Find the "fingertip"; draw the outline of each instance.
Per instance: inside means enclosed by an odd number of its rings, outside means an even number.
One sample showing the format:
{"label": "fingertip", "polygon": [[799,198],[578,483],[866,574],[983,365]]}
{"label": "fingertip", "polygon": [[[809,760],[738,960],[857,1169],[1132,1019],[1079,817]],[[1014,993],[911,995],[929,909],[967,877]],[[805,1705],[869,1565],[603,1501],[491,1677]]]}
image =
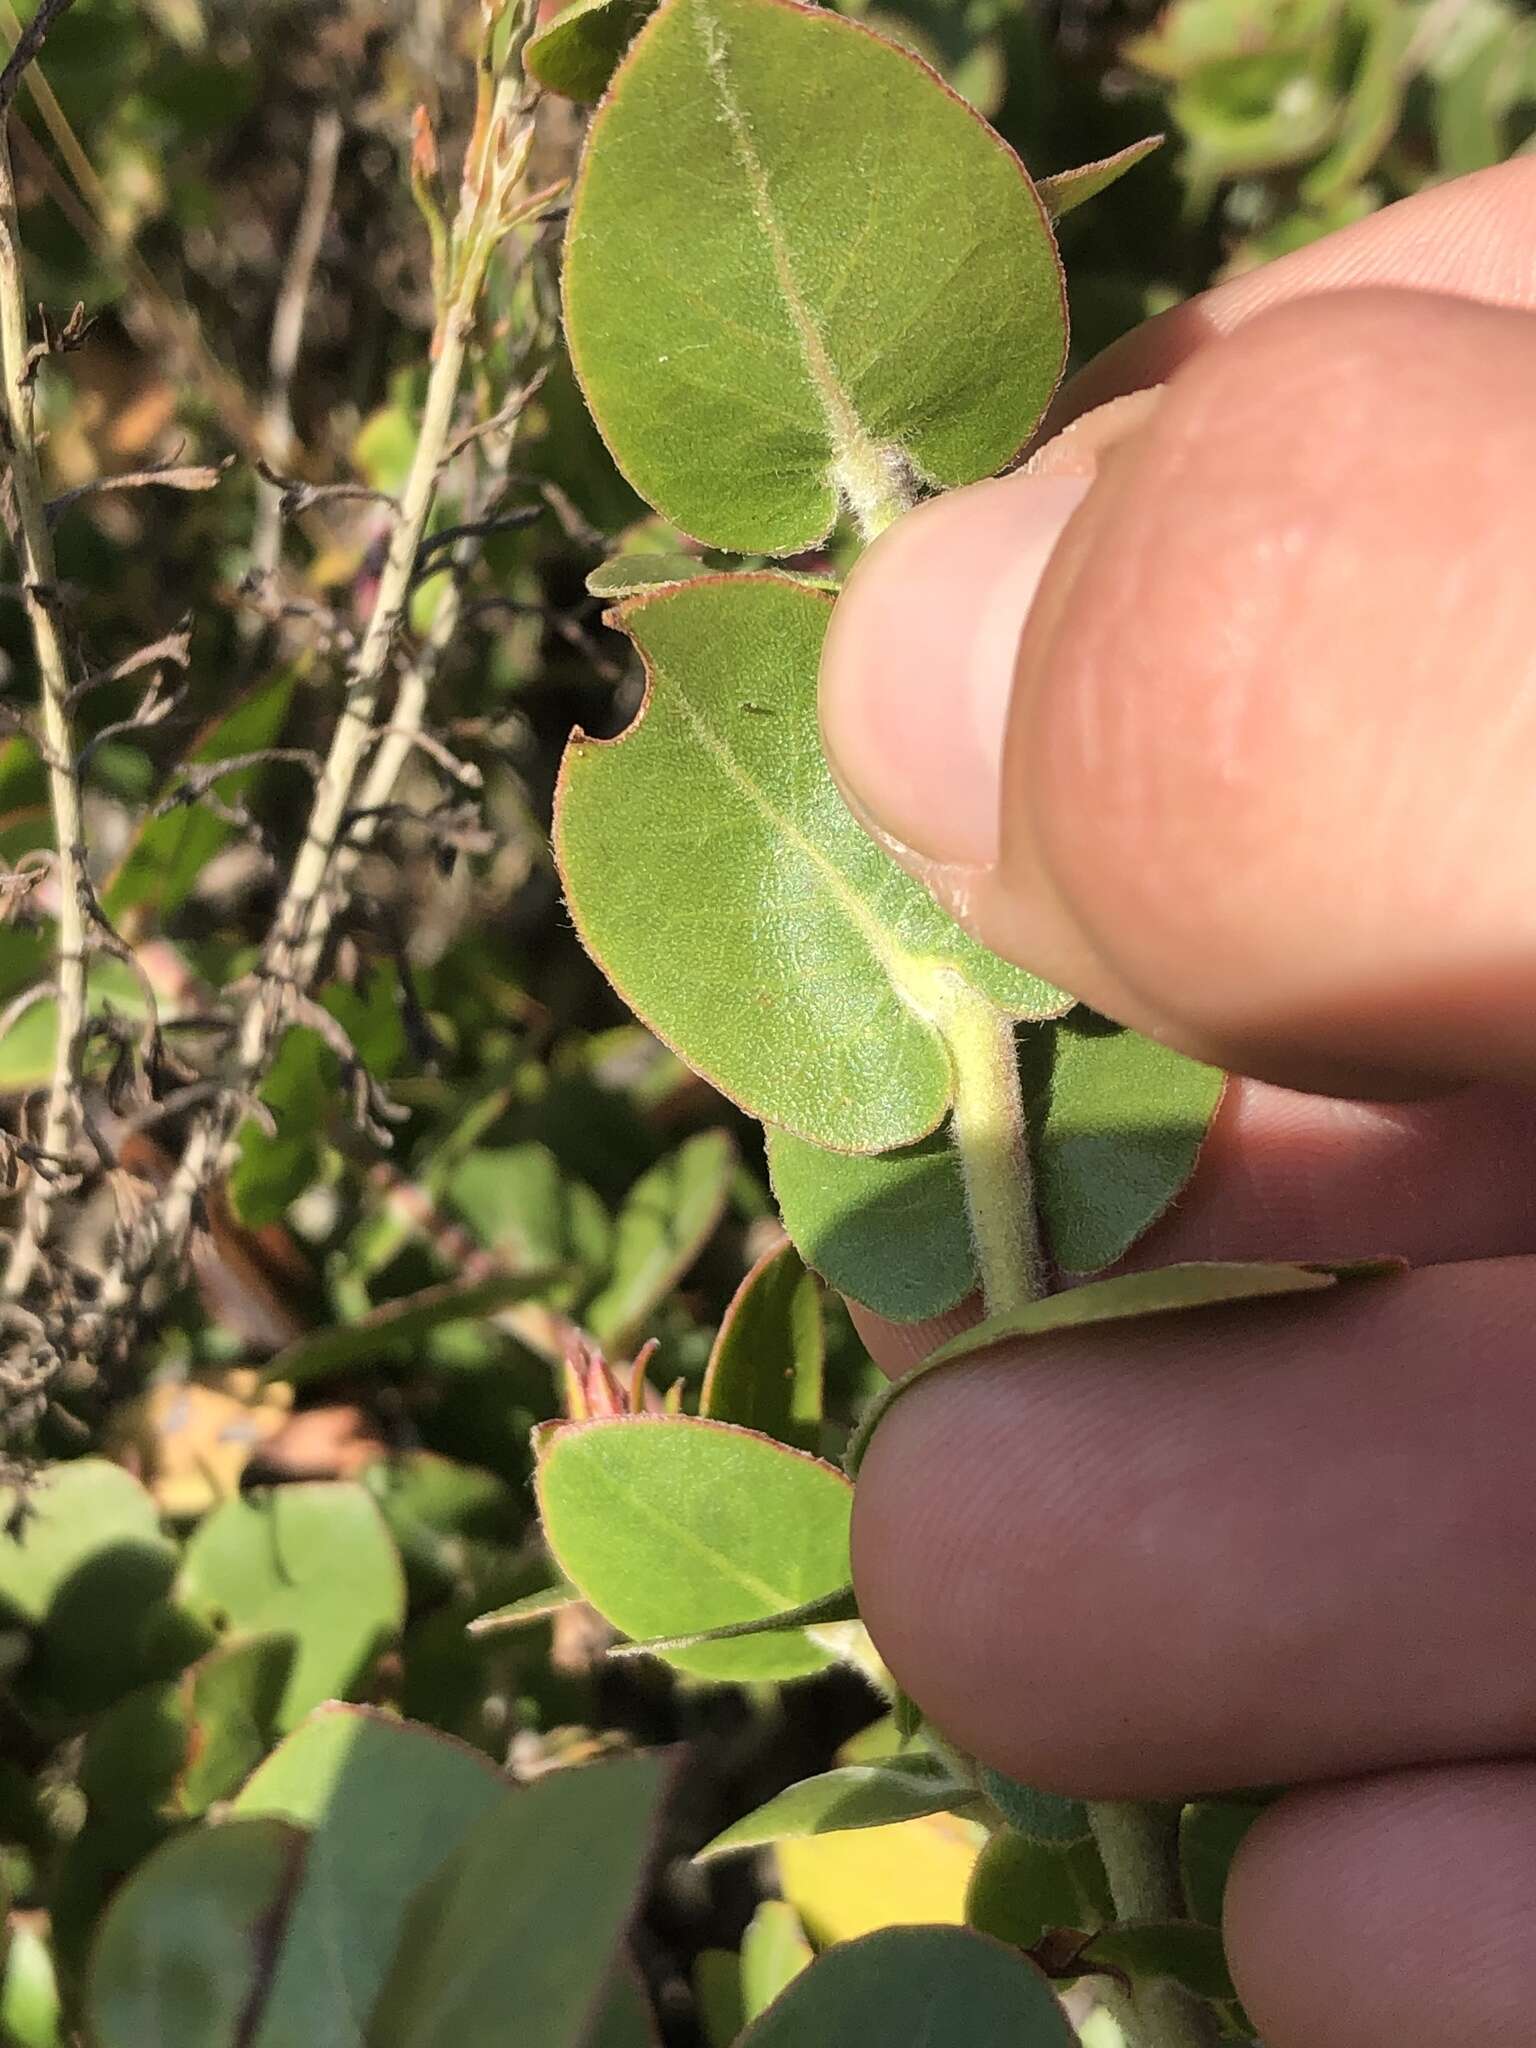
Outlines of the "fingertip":
{"label": "fingertip", "polygon": [[873,544],[856,566],[837,604],[823,654],[820,702],[824,744],[833,770],[859,817],[886,843],[937,867],[986,868],[999,854],[1003,740],[1023,627],[1055,544],[1090,487],[1091,474],[1013,476],[962,489],[918,507]]}

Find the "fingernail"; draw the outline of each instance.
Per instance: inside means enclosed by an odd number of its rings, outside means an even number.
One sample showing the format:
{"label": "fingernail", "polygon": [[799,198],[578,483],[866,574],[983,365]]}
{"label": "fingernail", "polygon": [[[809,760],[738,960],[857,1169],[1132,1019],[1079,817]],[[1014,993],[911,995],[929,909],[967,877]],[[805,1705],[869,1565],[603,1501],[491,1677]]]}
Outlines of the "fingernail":
{"label": "fingernail", "polygon": [[1052,551],[1093,481],[1091,474],[1045,475],[1023,473],[950,493],[915,510],[879,539],[859,561],[836,605],[821,664],[820,709],[824,742],[833,773],[867,828],[916,866],[973,870],[995,864],[999,849],[1003,742],[1021,635]]}

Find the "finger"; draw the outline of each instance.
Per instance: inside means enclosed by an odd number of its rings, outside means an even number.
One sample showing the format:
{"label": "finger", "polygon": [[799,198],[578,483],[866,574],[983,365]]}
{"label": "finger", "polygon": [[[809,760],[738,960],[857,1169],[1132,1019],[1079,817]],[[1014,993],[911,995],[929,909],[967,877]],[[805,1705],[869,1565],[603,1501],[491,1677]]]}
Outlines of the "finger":
{"label": "finger", "polygon": [[1163,382],[1198,349],[1275,306],[1327,292],[1372,287],[1433,291],[1518,310],[1536,311],[1536,270],[1529,253],[1536,240],[1536,162],[1522,158],[1421,192],[1260,268],[1241,274],[1148,321],[1098,356],[1062,392],[1051,421],[1053,429],[1121,394]]}
{"label": "finger", "polygon": [[1536,1904],[1529,1876],[1536,1865],[1536,1765],[1514,1763],[1416,1772],[1289,1795],[1259,1820],[1238,1853],[1227,1895],[1226,1930],[1232,1966],[1244,2003],[1268,2048],[1442,2048],[1455,2041],[1487,2048],[1526,2048],[1536,1996]]}
{"label": "finger", "polygon": [[1158,406],[1112,451],[1080,504],[1081,479],[1021,476],[936,501],[896,527],[857,568],[834,616],[823,676],[823,722],[830,759],[851,799],[989,946],[1060,981],[1107,1013],[1244,1072],[1333,1092],[1384,1093],[1431,1078],[1536,1078],[1536,890],[1536,593],[1527,538],[1536,527],[1536,317],[1425,296],[1359,292],[1310,301],[1261,315],[1178,370]]}
{"label": "finger", "polygon": [[1496,1647],[1528,1643],[1536,1615],[1530,1560],[1536,1529],[1528,1450],[1536,1418],[1528,1339],[1536,1304],[1536,1259],[1440,1268],[1354,1287],[1312,1304],[1221,1310],[1046,1339],[915,1387],[878,1428],[861,1469],[854,1516],[854,1563],[862,1613],[899,1683],[955,1742],[1030,1783],[1092,1797],[1177,1797],[1196,1788],[1286,1782],[1442,1758],[1518,1753],[1536,1743],[1536,1698],[1525,1657]]}
{"label": "finger", "polygon": [[[1239,1079],[1226,1090],[1188,1187],[1116,1270],[1148,1270],[1188,1260],[1353,1260],[1391,1254],[1417,1266],[1536,1253],[1536,1095],[1494,1087],[1472,1088],[1414,1104],[1369,1104],[1297,1093]],[[853,1311],[865,1344],[884,1371],[897,1378],[972,1319],[968,1313],[918,1325],[887,1323],[854,1304]]]}

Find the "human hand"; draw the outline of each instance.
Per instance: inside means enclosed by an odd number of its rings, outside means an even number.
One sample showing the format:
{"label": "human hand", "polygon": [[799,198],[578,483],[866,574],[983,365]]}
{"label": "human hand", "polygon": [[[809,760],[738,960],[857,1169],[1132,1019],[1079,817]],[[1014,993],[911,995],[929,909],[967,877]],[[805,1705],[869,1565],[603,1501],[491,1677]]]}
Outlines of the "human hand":
{"label": "human hand", "polygon": [[[1520,162],[1432,191],[1149,323],[1076,380],[1061,417],[1161,384],[1076,428],[1028,475],[956,492],[906,519],[864,557],[837,609],[822,679],[828,756],[857,810],[979,937],[1125,1022],[1260,1079],[1233,1084],[1188,1193],[1132,1261],[1403,1254],[1415,1272],[1310,1309],[1277,1305],[1055,1339],[940,1376],[891,1412],[860,1469],[854,1553],[862,1610],[899,1681],[953,1739],[1030,1784],[1099,1798],[1174,1797],[1236,1785],[1292,1784],[1243,1845],[1228,1894],[1228,1943],[1239,1988],[1269,2048],[1524,2048],[1536,2002],[1536,1355],[1536,994],[1536,164]],[[897,1372],[936,1338],[863,1319],[880,1363]]]}

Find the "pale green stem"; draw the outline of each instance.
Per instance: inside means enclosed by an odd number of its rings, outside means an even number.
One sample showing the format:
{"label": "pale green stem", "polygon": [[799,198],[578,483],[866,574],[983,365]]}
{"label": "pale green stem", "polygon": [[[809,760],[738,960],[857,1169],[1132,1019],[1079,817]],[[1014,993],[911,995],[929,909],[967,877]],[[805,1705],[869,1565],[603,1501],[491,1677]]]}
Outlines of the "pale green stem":
{"label": "pale green stem", "polygon": [[[1089,1803],[1089,1820],[1105,1869],[1119,1922],[1178,1920],[1187,1916],[1178,1859],[1178,1808],[1137,1802],[1102,1801]],[[1133,1993],[1131,2023],[1139,2048],[1214,2048],[1221,2036],[1215,2014],[1206,2003],[1175,1984],[1162,1980],[1137,1984]]]}
{"label": "pale green stem", "polygon": [[1045,1279],[1036,1213],[1026,1111],[1020,1083],[1014,1022],[955,974],[948,980],[937,1020],[947,1042],[955,1072],[951,1135],[959,1161],[984,1303],[989,1315],[1010,1313],[1026,1306],[1044,1291]]}
{"label": "pale green stem", "polygon": [[[934,1018],[946,1037],[955,1070],[952,1140],[961,1168],[985,1311],[990,1316],[1015,1312],[1043,1294],[1046,1283],[1035,1201],[1027,1119],[1018,1070],[1014,1023],[957,976],[945,978]],[[1093,1830],[1105,1865],[1117,1918],[1122,1922],[1181,1919],[1186,1913],[1177,1859],[1177,1814],[1162,1806],[1105,1801],[1089,1806]],[[1219,2036],[1215,2016],[1207,2005],[1176,1986],[1159,1982],[1137,1985],[1130,2001],[1113,2000],[1133,2048],[1212,2048]]]}

